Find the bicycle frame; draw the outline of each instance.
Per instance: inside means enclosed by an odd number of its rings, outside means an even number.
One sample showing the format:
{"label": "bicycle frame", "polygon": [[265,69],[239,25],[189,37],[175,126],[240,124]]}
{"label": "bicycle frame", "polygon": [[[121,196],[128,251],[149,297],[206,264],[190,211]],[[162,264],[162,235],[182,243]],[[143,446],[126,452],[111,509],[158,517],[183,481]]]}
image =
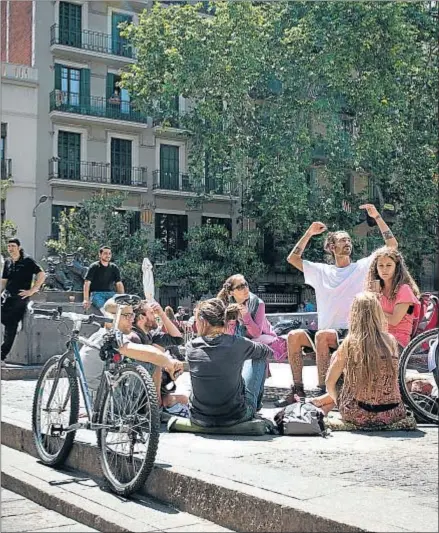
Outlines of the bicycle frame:
{"label": "bicycle frame", "polygon": [[[112,427],[96,423],[93,419],[94,412],[92,398],[85,375],[83,365],[79,351],[78,343],[91,346],[87,339],[79,335],[80,328],[82,324],[79,320],[78,323],[75,323],[74,330],[69,341],[69,346],[58,362],[58,366],[56,375],[54,381],[45,409],[49,410],[61,373],[63,366],[73,352],[73,358],[75,370],[77,375],[84,400],[88,418],[88,422],[78,422],[63,429],[64,433],[75,431],[79,429],[88,429],[95,430]],[[106,383],[109,388],[111,396],[113,393],[111,383],[112,379],[110,373],[104,369],[99,387],[96,396],[97,401],[103,392],[103,387],[105,382],[103,378],[105,377]],[[63,404],[63,409],[67,406]]]}

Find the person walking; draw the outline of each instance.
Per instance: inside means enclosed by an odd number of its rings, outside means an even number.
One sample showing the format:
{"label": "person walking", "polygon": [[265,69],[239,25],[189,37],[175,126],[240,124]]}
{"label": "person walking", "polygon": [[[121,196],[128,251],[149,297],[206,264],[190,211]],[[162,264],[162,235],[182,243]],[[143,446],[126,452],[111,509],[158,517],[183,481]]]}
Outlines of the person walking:
{"label": "person walking", "polygon": [[[329,232],[323,247],[335,264],[316,263],[302,259],[302,255],[310,239],[327,231],[325,224],[316,221],[312,223],[304,235],[289,254],[287,261],[293,266],[304,273],[306,283],[315,289],[318,314],[318,331],[299,329],[290,332],[287,339],[288,349],[288,357],[292,371],[294,384],[290,393],[283,399],[276,402],[275,406],[282,407],[294,402],[295,395],[304,396],[302,372],[303,368],[302,348],[315,351],[318,376],[318,387],[322,393],[326,391],[325,380],[330,360],[330,350],[335,349],[346,335],[348,327],[348,317],[351,304],[356,294],[362,291],[368,271],[373,259],[373,254],[353,263],[351,257],[353,248],[351,236],[346,231]],[[396,249],[399,244],[373,204],[365,204],[359,207],[366,210],[369,216],[375,220],[383,236],[386,246]]]}
{"label": "person walking", "polygon": [[125,290],[121,278],[120,271],[116,264],[111,262],[112,252],[110,246],[102,246],[99,250],[99,261],[92,263],[89,268],[83,286],[83,306],[86,311],[92,304],[103,312],[103,308],[107,300],[113,297],[115,293],[124,294]]}
{"label": "person walking", "polygon": [[[34,259],[24,253],[19,239],[14,237],[8,240],[7,249],[9,256],[5,261],[3,269],[2,278],[1,321],[5,327],[3,342],[1,348],[1,356],[2,366],[5,365],[6,358],[12,348],[16,335],[19,322],[23,319],[29,298],[39,291],[46,277],[44,272]],[[32,286],[32,282],[35,275],[35,281]]]}

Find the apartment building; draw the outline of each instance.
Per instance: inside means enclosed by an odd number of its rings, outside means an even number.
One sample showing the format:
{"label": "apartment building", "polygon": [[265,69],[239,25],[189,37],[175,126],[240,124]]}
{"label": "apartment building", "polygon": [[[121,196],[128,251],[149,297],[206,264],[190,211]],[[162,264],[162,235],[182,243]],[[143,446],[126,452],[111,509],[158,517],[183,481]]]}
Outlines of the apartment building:
{"label": "apartment building", "polygon": [[[39,80],[38,71],[34,65],[33,49],[34,44],[33,11],[32,2],[0,2],[1,14],[0,44],[1,54],[1,89],[0,93],[1,117],[0,159],[2,187],[7,179],[9,186],[6,199],[2,200],[1,215],[12,220],[17,225],[24,248],[30,254],[35,254],[35,219],[32,215],[36,201],[37,179],[36,169],[37,149],[38,95]],[[22,20],[21,25],[12,25],[11,20]]]}
{"label": "apartment building", "polygon": [[[29,55],[26,59],[38,88],[33,105],[35,123],[32,131],[37,140],[36,158],[27,162],[35,169],[32,178],[32,200],[23,204],[13,190],[21,188],[21,172],[14,162],[14,185],[8,193],[6,215],[15,220],[21,235],[28,225],[29,233],[25,240],[26,245],[39,259],[44,255],[46,238],[57,234],[56,223],[62,211],[78,204],[98,191],[124,191],[128,196],[122,208],[132,213],[132,231],[143,225],[152,225],[151,236],[163,240],[170,258],[185,246],[183,235],[191,227],[212,222],[224,224],[233,234],[239,230],[237,222],[239,197],[220,187],[216,188],[215,181],[207,176],[205,182],[206,191],[212,193],[199,209],[193,209],[187,201],[197,195],[191,189],[188,171],[188,137],[176,122],[170,128],[158,123],[154,117],[145,116],[135,108],[127,91],[117,86],[122,71],[135,61],[135,52],[120,34],[119,24],[126,21],[136,23],[140,12],[149,6],[147,1],[88,1],[82,0],[20,1],[5,0],[2,4],[2,37],[10,62],[24,43],[29,47]],[[20,155],[28,152],[30,128],[21,124],[18,136],[7,140],[7,157],[14,152],[18,164]],[[168,302],[177,303],[175,290],[170,287],[161,292]],[[15,105],[31,105],[29,96],[11,97]],[[186,100],[177,96],[175,103],[180,113],[184,113]],[[50,199],[37,208],[32,218],[32,210],[42,195]],[[8,117],[2,121],[10,131]],[[13,59],[23,65],[25,59]]]}

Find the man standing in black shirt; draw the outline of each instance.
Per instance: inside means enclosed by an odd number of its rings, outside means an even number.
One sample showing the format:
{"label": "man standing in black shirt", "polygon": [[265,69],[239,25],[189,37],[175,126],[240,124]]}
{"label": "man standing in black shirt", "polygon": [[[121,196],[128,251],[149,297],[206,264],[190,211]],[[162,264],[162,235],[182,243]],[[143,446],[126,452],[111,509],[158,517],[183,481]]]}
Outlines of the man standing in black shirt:
{"label": "man standing in black shirt", "polygon": [[125,290],[121,278],[119,269],[116,264],[111,263],[112,254],[111,249],[107,246],[102,246],[99,251],[99,261],[92,263],[89,268],[85,280],[83,288],[84,298],[83,305],[86,310],[92,304],[103,312],[103,308],[107,300],[113,297],[115,293],[124,294]]}
{"label": "man standing in black shirt", "polygon": [[[1,360],[3,365],[13,345],[19,323],[23,318],[29,298],[38,291],[44,282],[45,278],[45,273],[37,263],[31,257],[24,255],[19,238],[9,238],[7,248],[10,257],[6,259],[3,269],[2,284],[1,322],[5,326],[3,343],[1,347]],[[31,287],[34,274],[36,277],[35,284]]]}

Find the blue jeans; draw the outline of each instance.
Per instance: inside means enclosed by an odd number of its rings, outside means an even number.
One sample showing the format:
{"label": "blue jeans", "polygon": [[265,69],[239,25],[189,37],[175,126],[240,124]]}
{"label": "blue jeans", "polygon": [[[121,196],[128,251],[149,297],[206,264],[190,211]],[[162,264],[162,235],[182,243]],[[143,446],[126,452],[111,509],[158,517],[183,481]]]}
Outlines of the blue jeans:
{"label": "blue jeans", "polygon": [[258,360],[245,360],[242,371],[242,376],[246,384],[245,397],[246,403],[249,409],[247,415],[251,414],[250,419],[246,417],[247,421],[251,419],[260,407],[264,390],[264,385],[266,373],[266,367],[267,363],[265,358]]}
{"label": "blue jeans", "polygon": [[115,292],[111,292],[107,291],[107,292],[102,291],[102,292],[97,291],[91,293],[91,303],[100,310],[104,306],[107,300],[111,298],[115,295]]}

